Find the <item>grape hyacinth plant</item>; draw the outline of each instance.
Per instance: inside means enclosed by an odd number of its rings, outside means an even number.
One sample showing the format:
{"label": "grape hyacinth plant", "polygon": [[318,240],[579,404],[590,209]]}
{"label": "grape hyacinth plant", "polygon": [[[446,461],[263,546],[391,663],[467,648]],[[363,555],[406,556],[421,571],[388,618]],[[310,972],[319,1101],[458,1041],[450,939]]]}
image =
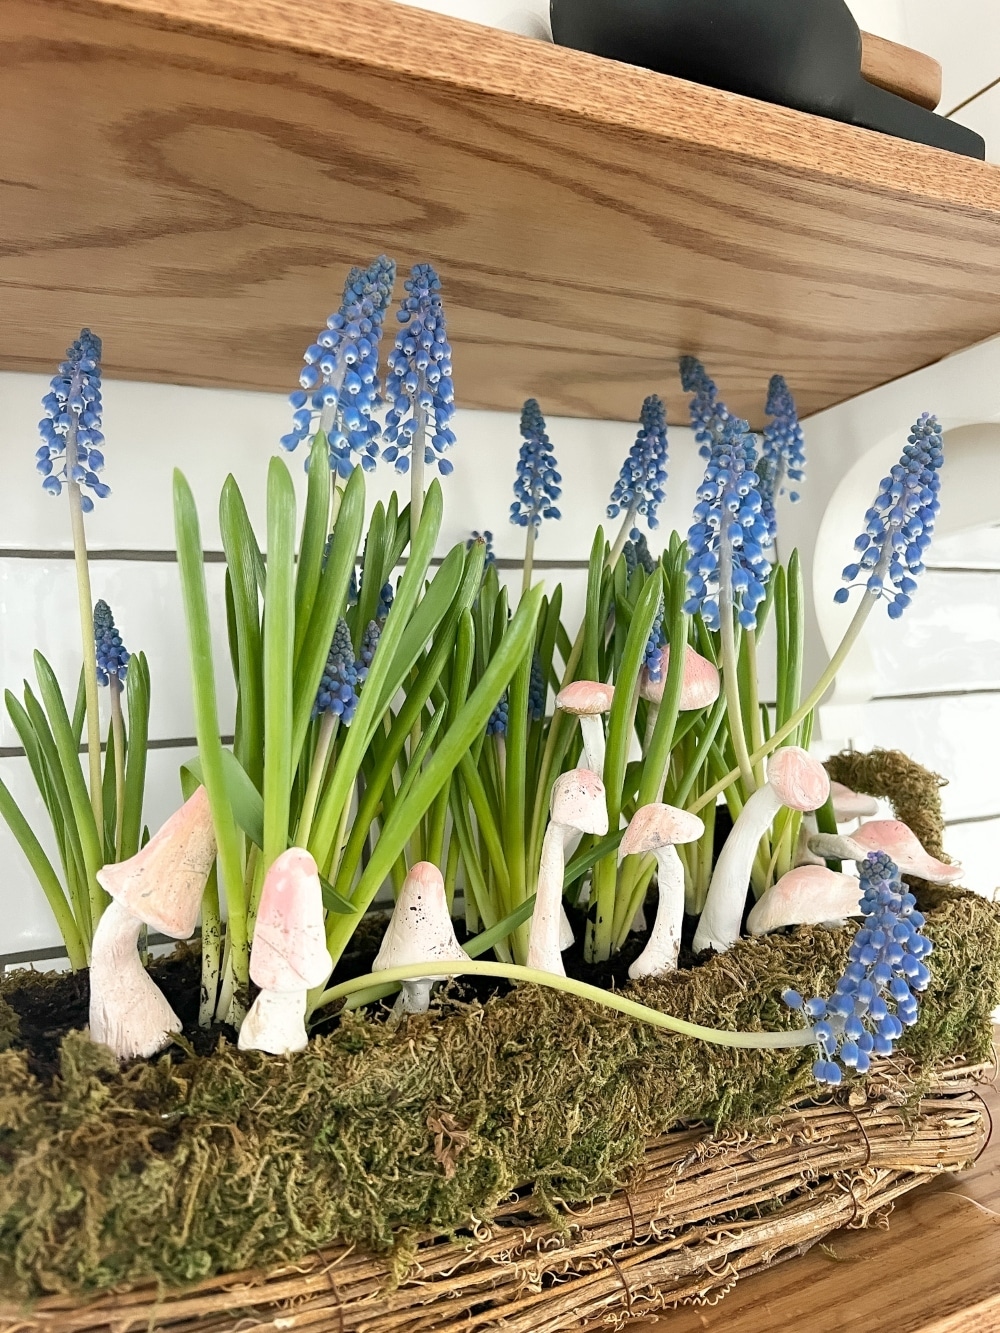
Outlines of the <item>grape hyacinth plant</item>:
{"label": "grape hyacinth plant", "polygon": [[851,946],[846,970],[830,998],[815,997],[805,1001],[794,989],[783,992],[785,1004],[814,1021],[813,1031],[819,1052],[813,1071],[818,1083],[838,1087],[846,1070],[866,1074],[872,1056],[889,1056],[905,1028],[918,1021],[918,995],[927,989],[932,976],[925,961],[934,945],[922,932],[924,917],[916,908],[916,899],[901,883],[898,867],[885,853],[872,852],[858,865],[862,888],[861,909],[865,919]]}
{"label": "grape hyacinth plant", "polygon": [[561,495],[561,477],[546,427],[546,422],[536,399],[528,399],[523,405],[520,423],[522,440],[514,485],[515,500],[510,507],[510,522],[526,530],[523,576],[523,591],[531,587],[534,544],[543,519],[561,519],[557,502]]}
{"label": "grape hyacinth plant", "polygon": [[641,409],[640,428],[635,441],[623,463],[613,489],[606,512],[609,520],[624,515],[620,531],[612,549],[609,564],[614,567],[628,540],[638,542],[641,534],[635,523],[640,515],[652,530],[658,527],[657,509],[664,500],[667,477],[668,433],[665,408],[662,399],[655,394],[645,399]]}
{"label": "grape hyacinth plant", "polygon": [[125,754],[125,737],[121,698],[122,686],[126,679],[131,655],[125,648],[108,604],[100,599],[95,605],[93,621],[96,656],[96,672],[99,686],[109,688],[111,716],[111,726],[116,794],[115,844],[116,860],[121,858],[124,810]]}
{"label": "grape hyacinth plant", "polygon": [[93,604],[83,516],[94,509],[93,495],[102,500],[111,493],[108,485],[99,478],[104,468],[101,375],[102,341],[86,327],[69,348],[42,402],[44,414],[38,426],[43,443],[36,452],[36,467],[42,476],[43,491],[58,497],[65,487],[69,506],[75,565],[85,677],[87,738],[90,800],[97,826],[103,826],[103,807],[96,663],[92,621]]}
{"label": "grape hyacinth plant", "polygon": [[378,456],[379,427],[374,415],[382,404],[378,358],[386,310],[391,301],[396,272],[395,264],[383,254],[366,269],[354,268],[348,277],[340,310],[330,316],[326,326],[304,353],[305,366],[300,375],[300,387],[289,399],[294,410],[292,430],[281,439],[282,448],[290,452],[319,432],[327,441],[331,470],[346,480],[352,473],[355,456],[365,470],[373,470]]}
{"label": "grape hyacinth plant", "polygon": [[446,456],[456,438],[450,426],[455,411],[452,375],[452,352],[448,337],[439,276],[430,264],[417,264],[405,284],[406,295],[396,315],[402,326],[387,362],[387,395],[390,405],[386,418],[384,458],[400,473],[411,472],[411,530],[415,532],[421,514],[424,495],[424,468],[435,464],[442,475],[450,475],[454,466]]}
{"label": "grape hyacinth plant", "polygon": [[696,357],[684,356],[679,361],[680,378],[684,391],[693,395],[689,407],[692,426],[701,457],[708,461],[713,446],[730,416],[727,408],[718,395],[717,386],[708,374],[704,366]]}

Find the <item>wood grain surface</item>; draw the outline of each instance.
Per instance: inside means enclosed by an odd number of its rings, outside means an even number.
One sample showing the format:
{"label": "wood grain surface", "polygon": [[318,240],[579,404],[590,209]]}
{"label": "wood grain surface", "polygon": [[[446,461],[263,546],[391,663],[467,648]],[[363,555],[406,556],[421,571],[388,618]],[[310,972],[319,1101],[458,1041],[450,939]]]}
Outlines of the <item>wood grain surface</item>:
{"label": "wood grain surface", "polygon": [[428,258],[442,270],[451,320],[459,401],[469,407],[514,408],[533,393],[550,413],[630,419],[653,388],[664,393],[674,421],[687,418],[674,367],[681,352],[704,356],[734,409],[760,422],[768,375],[787,374],[805,414],[829,406],[1000,332],[1000,168],[381,0],[3,0],[0,36],[0,368],[48,370],[84,322],[103,334],[110,375],[275,390],[294,388],[303,348],[338,303],[346,267],[387,249],[403,265]]}
{"label": "wood grain surface", "polygon": [[996,1082],[981,1089],[997,1131],[975,1168],[960,1175],[947,1174],[897,1202],[888,1220],[888,1229],[840,1230],[803,1257],[740,1281],[720,1303],[707,1308],[685,1307],[661,1316],[659,1320],[630,1323],[630,1333],[840,1333],[996,1333],[1000,1326],[1000,1087]]}
{"label": "wood grain surface", "polygon": [[942,67],[938,61],[914,49],[873,34],[862,32],[862,73],[866,80],[929,110],[935,110],[940,103],[942,91]]}

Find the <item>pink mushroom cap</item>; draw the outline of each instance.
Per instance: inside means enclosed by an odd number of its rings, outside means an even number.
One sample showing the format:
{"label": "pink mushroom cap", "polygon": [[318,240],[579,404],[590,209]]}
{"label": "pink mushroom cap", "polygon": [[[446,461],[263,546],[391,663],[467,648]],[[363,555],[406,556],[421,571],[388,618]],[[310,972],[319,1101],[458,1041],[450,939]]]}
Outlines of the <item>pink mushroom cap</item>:
{"label": "pink mushroom cap", "polygon": [[878,813],[878,801],[873,797],[855,792],[841,783],[831,782],[831,794],[835,816],[838,823],[843,823],[856,819],[862,819]]}
{"label": "pink mushroom cap", "polygon": [[907,825],[898,820],[869,821],[847,836],[866,852],[881,851],[893,860],[902,874],[906,874],[940,884],[955,883],[964,876],[964,868],[958,864],[948,864],[930,855]]}
{"label": "pink mushroom cap", "polygon": [[[679,711],[684,712],[702,709],[711,705],[718,699],[721,689],[720,673],[713,663],[699,654],[689,645],[685,645],[684,671]],[[642,668],[640,688],[641,697],[657,704],[661,703],[670,662],[670,646],[666,645],[660,650],[659,682],[650,681],[647,668]]]}
{"label": "pink mushroom cap", "polygon": [[816,810],[825,803],[830,791],[830,779],[823,765],[805,750],[795,746],[787,746],[774,751],[767,768],[767,780],[784,806],[803,812]]}
{"label": "pink mushroom cap", "polygon": [[623,856],[652,852],[669,845],[690,843],[700,838],[704,831],[704,823],[700,817],[673,806],[661,803],[652,803],[639,809],[630,822],[620,845],[620,851]]}
{"label": "pink mushroom cap", "polygon": [[317,987],[328,979],[333,965],[326,946],[322,892],[316,862],[307,850],[292,847],[273,862],[264,880],[254,933],[249,975],[264,990],[286,993]]}
{"label": "pink mushroom cap", "polygon": [[813,865],[805,865],[789,871],[764,893],[749,914],[747,924],[751,935],[759,935],[791,925],[820,924],[860,914],[861,885],[858,878]]}
{"label": "pink mushroom cap", "polygon": [[557,779],[553,787],[550,805],[552,823],[586,833],[605,835],[608,831],[608,819],[605,787],[600,778],[589,769],[579,768],[563,774]]}
{"label": "pink mushroom cap", "polygon": [[591,681],[576,681],[565,687],[556,697],[556,706],[563,711],[574,716],[591,716],[604,714],[610,711],[614,697],[614,686],[603,682]]}
{"label": "pink mushroom cap", "polygon": [[126,910],[153,930],[177,939],[189,938],[197,923],[206,881],[216,856],[216,841],[208,796],[204,786],[199,786],[189,799],[173,814],[138,853],[126,861],[105,866],[97,874],[98,883]]}

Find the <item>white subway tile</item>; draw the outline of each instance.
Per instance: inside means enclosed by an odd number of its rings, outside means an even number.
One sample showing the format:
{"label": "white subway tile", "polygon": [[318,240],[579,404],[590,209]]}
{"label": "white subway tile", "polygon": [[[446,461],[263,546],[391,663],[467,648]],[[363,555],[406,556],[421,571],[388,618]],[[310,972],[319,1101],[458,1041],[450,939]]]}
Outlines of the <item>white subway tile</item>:
{"label": "white subway tile", "polygon": [[910,45],[938,60],[942,64],[943,84],[941,111],[946,113],[1000,75],[1000,7],[991,0],[906,0],[906,39]]}
{"label": "white subway tile", "polygon": [[962,864],[966,871],[963,885],[990,898],[1000,889],[1000,818],[986,822],[954,825],[946,829],[944,843],[946,850],[951,857]]}
{"label": "white subway tile", "polygon": [[[149,661],[151,680],[150,737],[158,740],[194,735],[187,637],[176,563],[99,560],[91,564],[92,592],[110,604],[126,647],[132,652],[144,651]],[[73,561],[9,558],[0,555],[0,684],[20,697],[25,677],[35,686],[34,649],[43,652],[57,673],[70,709],[75,699],[81,656],[78,604]],[[211,617],[220,725],[224,733],[231,732],[234,721],[235,697],[226,630],[223,565],[210,563],[205,567]],[[0,747],[20,744],[5,708],[0,711]],[[102,713],[107,725],[107,690],[101,690]]]}

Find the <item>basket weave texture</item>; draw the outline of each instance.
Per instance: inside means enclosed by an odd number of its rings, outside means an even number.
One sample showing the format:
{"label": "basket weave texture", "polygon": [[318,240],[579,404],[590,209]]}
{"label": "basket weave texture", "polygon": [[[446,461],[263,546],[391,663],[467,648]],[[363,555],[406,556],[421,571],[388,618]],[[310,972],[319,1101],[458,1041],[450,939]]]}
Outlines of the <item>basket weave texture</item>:
{"label": "basket weave texture", "polygon": [[315,1333],[550,1333],[583,1327],[613,1328],[684,1302],[715,1302],[744,1276],[797,1256],[837,1228],[886,1225],[894,1200],[942,1171],[961,1169],[976,1160],[988,1138],[988,1114],[975,1088],[989,1068],[957,1062],[931,1075],[902,1060],[878,1062],[865,1085],[827,1101],[802,1101],[748,1133],[715,1136],[698,1126],[677,1129],[649,1143],[643,1169],[634,1186],[582,1209],[560,1208],[556,1216],[542,1217],[521,1196],[510,1198],[491,1221],[459,1235],[420,1238],[401,1266],[350,1247],[333,1246],[293,1266],[217,1277],[185,1290],[165,1292],[153,1283],[87,1300],[49,1296],[27,1310],[0,1306],[0,1333],[131,1333],[153,1328],[185,1333],[237,1333],[241,1329],[309,1330]]}

